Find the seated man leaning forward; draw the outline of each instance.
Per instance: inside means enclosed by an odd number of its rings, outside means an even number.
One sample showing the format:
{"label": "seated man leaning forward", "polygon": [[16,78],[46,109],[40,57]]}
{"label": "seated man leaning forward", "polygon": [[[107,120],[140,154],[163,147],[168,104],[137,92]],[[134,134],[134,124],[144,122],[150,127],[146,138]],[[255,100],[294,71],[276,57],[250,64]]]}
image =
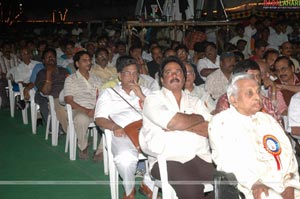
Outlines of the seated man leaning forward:
{"label": "seated man leaning forward", "polygon": [[300,198],[299,190],[300,186],[297,162],[289,140],[279,123],[270,115],[259,111],[262,105],[260,91],[260,87],[255,79],[251,75],[244,73],[237,73],[231,79],[227,89],[227,93],[231,107],[214,116],[209,125],[209,138],[212,150],[212,157],[217,166],[217,169],[223,171],[235,174],[238,181],[238,187],[240,191],[244,193],[247,199],[260,199],[264,198],[275,199],[289,199]]}
{"label": "seated man leaning forward", "polygon": [[[120,81],[118,85],[112,88],[108,88],[102,91],[97,101],[95,115],[97,125],[103,128],[111,130],[113,132],[112,139],[112,152],[115,164],[120,175],[123,180],[123,184],[125,191],[123,199],[129,199],[134,198],[135,194],[134,182],[135,180],[135,174],[137,167],[139,153],[131,141],[126,135],[124,129],[127,125],[142,118],[142,106],[146,95],[150,94],[151,91],[147,88],[141,87],[137,84],[139,76],[139,66],[135,59],[129,56],[122,56],[117,59],[116,67]],[[143,183],[142,183],[139,191],[147,195],[148,199],[152,198],[152,193],[153,183],[150,179],[149,175],[145,174]]]}
{"label": "seated man leaning forward", "polygon": [[167,164],[168,177],[170,181],[177,182],[172,185],[179,199],[195,198],[199,199],[208,198],[213,198],[213,192],[205,196],[203,181],[211,181],[213,178],[214,167],[212,163],[209,145],[207,137],[208,135],[208,122],[211,116],[203,101],[197,97],[187,94],[183,91],[187,75],[185,65],[175,57],[168,57],[163,61],[162,66],[159,72],[160,82],[162,86],[161,90],[155,91],[145,98],[143,113],[143,126],[140,132],[140,144],[143,151],[149,155],[148,159],[150,164],[151,173],[156,179],[160,179],[159,170],[157,159],[158,155],[165,157]]}

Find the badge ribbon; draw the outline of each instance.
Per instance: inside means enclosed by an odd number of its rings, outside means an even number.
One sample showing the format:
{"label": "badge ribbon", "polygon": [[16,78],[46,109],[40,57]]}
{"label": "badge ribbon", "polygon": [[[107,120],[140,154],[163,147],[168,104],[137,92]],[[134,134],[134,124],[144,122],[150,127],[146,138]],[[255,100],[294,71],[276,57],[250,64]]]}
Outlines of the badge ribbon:
{"label": "badge ribbon", "polygon": [[277,165],[277,169],[280,170],[281,168],[281,163],[279,155],[281,154],[281,150],[280,144],[278,140],[275,136],[271,135],[265,135],[263,138],[263,143],[264,147],[268,152],[274,156]]}

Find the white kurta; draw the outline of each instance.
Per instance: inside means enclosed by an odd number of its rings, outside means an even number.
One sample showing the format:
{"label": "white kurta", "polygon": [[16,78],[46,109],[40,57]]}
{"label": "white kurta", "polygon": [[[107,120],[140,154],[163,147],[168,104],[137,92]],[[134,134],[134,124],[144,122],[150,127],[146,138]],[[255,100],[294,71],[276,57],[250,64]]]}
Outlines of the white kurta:
{"label": "white kurta", "polygon": [[[236,109],[232,107],[214,116],[209,125],[209,138],[212,151],[212,157],[217,166],[217,170],[234,173],[239,183],[239,188],[245,195],[247,199],[253,198],[251,188],[258,180],[278,193],[282,193],[286,187],[290,186],[299,189],[300,187],[297,162],[289,140],[276,120],[266,113],[259,112],[252,116],[245,116],[236,111]],[[277,167],[278,165],[273,155],[268,152],[264,147],[263,139],[265,135],[270,135],[275,137],[278,139],[281,150],[281,154],[279,156],[279,161],[280,171]]]}

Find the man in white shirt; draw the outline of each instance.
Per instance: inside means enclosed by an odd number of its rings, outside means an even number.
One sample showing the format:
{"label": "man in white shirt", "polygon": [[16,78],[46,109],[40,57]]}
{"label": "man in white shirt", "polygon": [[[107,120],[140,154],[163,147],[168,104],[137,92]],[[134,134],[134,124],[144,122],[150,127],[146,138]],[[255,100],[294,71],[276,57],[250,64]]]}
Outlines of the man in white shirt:
{"label": "man in white shirt", "polygon": [[22,83],[23,83],[25,87],[30,81],[30,77],[33,69],[36,64],[41,63],[37,61],[30,59],[32,58],[32,54],[30,50],[26,48],[22,48],[20,51],[21,59],[22,60],[20,64],[16,67],[13,69],[15,69],[12,75],[13,75],[13,80],[17,83],[21,82]]}
{"label": "man in white shirt", "polygon": [[[22,60],[20,64],[16,67],[11,68],[8,74],[11,75],[13,82],[14,80],[13,84],[22,83],[25,88],[30,82],[30,77],[32,73],[32,71],[36,64],[41,63],[37,61],[31,59],[32,57],[32,52],[27,48],[25,47],[20,50],[21,60]],[[21,99],[16,102],[17,106],[21,109],[24,109],[26,106],[24,99]],[[19,88],[18,85],[16,88],[20,89]]]}
{"label": "man in white shirt", "polygon": [[288,37],[286,32],[283,32],[283,26],[284,26],[282,22],[277,22],[277,24],[275,24],[275,32],[274,34],[270,34],[269,38],[268,39],[269,46],[277,50],[279,50],[279,46],[281,46],[284,42],[288,41]]}
{"label": "man in white shirt", "polygon": [[[142,112],[143,102],[145,98],[151,91],[144,87],[139,86],[137,82],[139,77],[139,66],[136,60],[129,56],[122,56],[117,59],[116,66],[120,83],[114,87],[103,90],[98,98],[96,106],[95,115],[96,124],[102,128],[108,129],[113,132],[112,139],[112,153],[114,157],[114,161],[118,171],[123,181],[124,192],[123,199],[129,199],[134,198],[135,194],[134,182],[135,180],[135,174],[138,162],[138,155],[139,153],[131,141],[126,135],[124,129],[125,127],[133,122],[140,120],[142,117]],[[146,194],[148,199],[152,198],[152,193],[153,183],[150,179],[149,175],[145,174],[143,183],[141,185],[140,190]]]}
{"label": "man in white shirt", "polygon": [[249,18],[249,25],[245,27],[245,36],[248,36],[246,37],[251,38],[257,31],[255,25],[255,24],[257,21],[257,16],[255,15],[251,15]]}
{"label": "man in white shirt", "polygon": [[243,53],[245,58],[247,59],[252,53],[251,52],[251,48],[250,46],[251,42],[250,38],[244,35],[245,31],[244,26],[240,23],[235,26],[236,37],[235,35],[233,38],[231,38],[229,42],[237,46],[238,42],[238,41],[242,39],[242,40],[246,41],[246,45],[242,53]]}
{"label": "man in white shirt", "polygon": [[214,116],[209,125],[209,138],[212,151],[212,157],[217,166],[217,170],[232,173],[236,176],[238,183],[238,189],[243,192],[247,199],[259,199],[263,198],[274,199],[289,199],[300,198],[299,191],[300,186],[297,162],[289,140],[279,123],[271,116],[266,113],[260,112],[262,101],[260,93],[260,87],[254,77],[245,73],[239,73],[234,75],[228,85],[227,94],[231,107]]}
{"label": "man in white shirt", "polygon": [[205,56],[204,58],[199,60],[197,66],[197,70],[203,80],[205,81],[207,76],[216,70],[220,68],[220,58],[218,54],[217,56],[217,51],[216,44],[211,42],[207,42],[206,44],[205,51]]}
{"label": "man in white shirt", "polygon": [[157,160],[158,155],[163,156],[167,161],[168,179],[174,182],[181,181],[185,181],[189,182],[194,181],[195,183],[175,183],[171,185],[174,188],[178,198],[195,198],[199,199],[208,198],[214,198],[209,194],[205,197],[203,191],[204,187],[201,181],[208,181],[212,180],[214,168],[211,162],[211,158],[207,135],[207,124],[211,116],[203,101],[198,98],[183,92],[182,88],[184,87],[186,79],[186,69],[183,63],[176,57],[168,57],[163,61],[159,76],[162,87],[161,90],[156,91],[146,97],[144,104],[143,115],[143,126],[140,132],[140,144],[143,151],[150,156],[148,158],[150,165],[152,176],[159,179],[159,170]]}

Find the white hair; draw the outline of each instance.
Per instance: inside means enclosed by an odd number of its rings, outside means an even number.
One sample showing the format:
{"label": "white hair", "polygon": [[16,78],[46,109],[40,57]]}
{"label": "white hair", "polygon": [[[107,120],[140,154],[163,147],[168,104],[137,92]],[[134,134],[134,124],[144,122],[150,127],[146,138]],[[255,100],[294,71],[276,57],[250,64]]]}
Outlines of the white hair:
{"label": "white hair", "polygon": [[228,83],[227,88],[227,95],[229,103],[231,104],[230,97],[231,96],[235,97],[236,99],[239,89],[237,83],[240,80],[245,80],[250,79],[256,81],[253,76],[245,72],[240,72],[242,73],[237,73],[233,75],[232,76]]}

